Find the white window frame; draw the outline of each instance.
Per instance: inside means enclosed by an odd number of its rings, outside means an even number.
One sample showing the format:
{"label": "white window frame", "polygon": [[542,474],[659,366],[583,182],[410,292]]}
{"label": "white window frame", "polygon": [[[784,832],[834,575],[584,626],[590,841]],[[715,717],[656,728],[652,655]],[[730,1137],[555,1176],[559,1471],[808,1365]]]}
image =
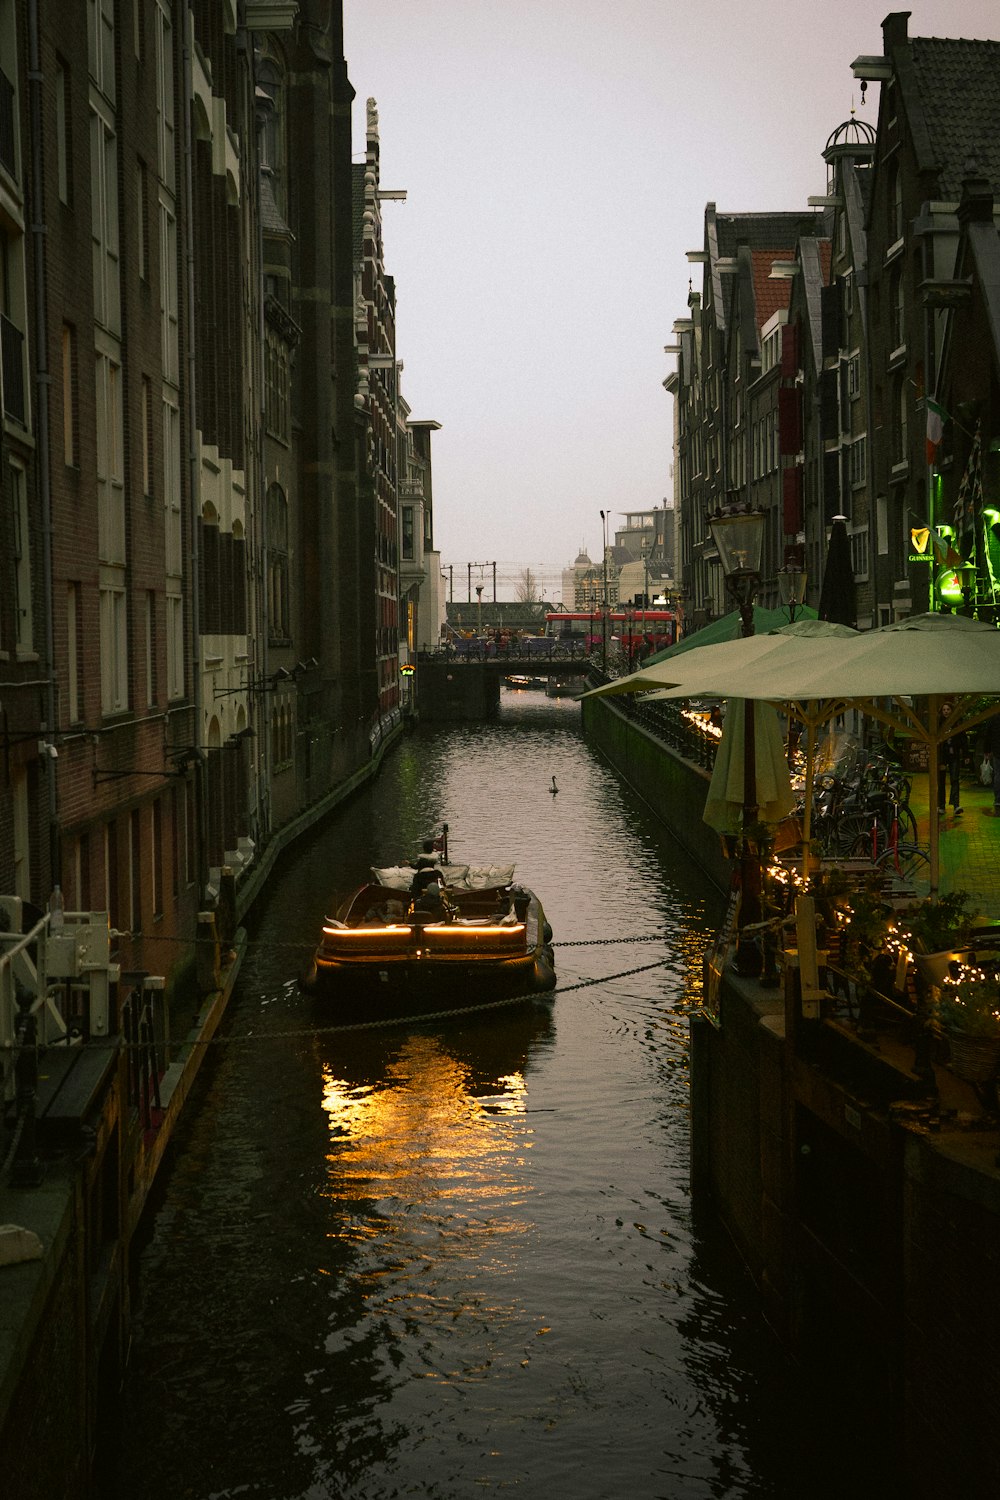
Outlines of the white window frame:
{"label": "white window frame", "polygon": [[97,431],[96,456],[98,515],[98,548],[100,561],[107,564],[125,565],[124,431],[122,397],[122,372],[117,360],[98,350],[95,360],[95,407]]}
{"label": "white window frame", "polygon": [[92,100],[90,120],[91,172],[92,203],[91,222],[93,265],[94,316],[97,323],[115,336],[121,333],[120,260],[117,179],[117,141],[113,121],[108,119],[101,108]]}
{"label": "white window frame", "polygon": [[78,723],[82,718],[80,688],[81,684],[79,671],[78,642],[80,599],[80,585],[71,581],[67,586],[67,672],[68,676],[67,707],[70,723]]}
{"label": "white window frame", "polygon": [[101,699],[102,713],[106,715],[124,712],[128,706],[128,656],[126,597],[123,571],[102,568],[99,595],[100,638],[101,654]]}
{"label": "white window frame", "polygon": [[88,66],[91,80],[110,102],[115,103],[115,74],[114,65],[115,45],[114,0],[87,0],[88,42]]}
{"label": "white window frame", "polygon": [[18,657],[30,656],[34,651],[33,615],[32,559],[26,475],[24,468],[11,460],[8,465],[8,475],[12,496],[11,510],[13,527],[15,606],[15,649]]}
{"label": "white window frame", "polygon": [[172,391],[164,390],[162,402],[165,550],[165,569],[168,579],[179,586],[183,571],[182,532],[181,451],[180,413],[177,397]]}
{"label": "white window frame", "polygon": [[162,0],[158,0],[155,11],[155,44],[158,174],[161,183],[172,194],[175,190],[175,160],[174,85],[172,19]]}
{"label": "white window frame", "polygon": [[163,378],[176,386],[179,380],[178,330],[179,326],[178,298],[177,224],[174,205],[161,194],[159,204],[160,290],[161,326],[161,363]]}
{"label": "white window frame", "polygon": [[166,630],[167,688],[168,697],[172,702],[184,697],[184,659],[183,600],[179,588],[173,591],[169,585],[165,600],[166,616]]}

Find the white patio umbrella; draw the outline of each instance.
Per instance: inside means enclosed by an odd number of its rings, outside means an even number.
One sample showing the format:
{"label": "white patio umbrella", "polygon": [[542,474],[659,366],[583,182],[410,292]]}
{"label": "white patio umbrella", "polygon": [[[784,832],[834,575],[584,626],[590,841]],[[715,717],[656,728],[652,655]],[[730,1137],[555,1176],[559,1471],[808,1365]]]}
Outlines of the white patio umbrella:
{"label": "white patio umbrella", "polygon": [[[706,647],[698,674],[689,673],[682,683],[655,695],[674,698],[713,693],[724,697],[731,694],[785,704],[812,729],[849,707],[856,707],[869,716],[922,740],[928,747],[930,787],[930,888],[936,893],[939,879],[939,826],[936,791],[939,747],[945,740],[1000,712],[1000,698],[984,703],[983,697],[1000,693],[1000,633],[989,624],[964,617],[933,614],[913,617],[875,631],[797,640],[798,649],[769,654],[765,660],[713,662]],[[807,745],[807,819],[810,811],[812,744]],[[945,697],[956,699],[952,712],[943,719],[940,705]]]}
{"label": "white patio umbrella", "polygon": [[[746,754],[745,735],[746,716],[744,699],[729,699],[722,735],[718,746],[703,817],[705,822],[719,833],[734,835],[741,831],[746,804],[745,769]],[[776,824],[793,812],[796,800],[791,785],[783,738],[776,710],[768,702],[753,702],[753,771],[754,783],[750,799],[761,822]]]}

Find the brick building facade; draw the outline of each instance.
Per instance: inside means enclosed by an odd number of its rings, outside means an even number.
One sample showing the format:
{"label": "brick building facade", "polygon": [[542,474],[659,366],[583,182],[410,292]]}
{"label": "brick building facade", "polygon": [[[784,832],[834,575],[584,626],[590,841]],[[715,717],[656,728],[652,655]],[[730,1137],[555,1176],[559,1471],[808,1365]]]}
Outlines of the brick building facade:
{"label": "brick building facade", "polygon": [[[317,808],[364,767],[399,702],[394,289],[382,272],[380,235],[368,258],[379,279],[365,285],[373,320],[358,340],[351,148],[352,103],[339,0],[145,0],[140,4],[0,0],[0,209],[3,447],[0,456],[0,725],[6,758],[0,783],[0,888],[40,908],[57,882],[70,909],[108,910],[124,967],[170,973],[228,865],[242,878],[280,831]],[[359,341],[390,362],[369,376],[370,400],[359,401]]]}

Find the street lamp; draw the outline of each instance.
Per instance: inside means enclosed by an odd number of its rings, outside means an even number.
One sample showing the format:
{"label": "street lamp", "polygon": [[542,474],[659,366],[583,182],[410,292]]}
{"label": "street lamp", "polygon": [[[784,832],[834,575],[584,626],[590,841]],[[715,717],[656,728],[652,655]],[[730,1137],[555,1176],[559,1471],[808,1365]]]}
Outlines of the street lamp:
{"label": "street lamp", "polygon": [[602,671],[607,674],[608,598],[608,517],[602,508],[599,512],[602,523],[603,533],[603,594],[602,617]]}
{"label": "street lamp", "polygon": [[784,568],[778,570],[777,577],[780,602],[789,608],[789,622],[794,624],[796,609],[805,603],[807,572],[799,568],[792,562],[787,562]]}
{"label": "street lamp", "polygon": [[[754,635],[753,602],[759,578],[766,517],[762,511],[727,510],[708,517],[713,539],[717,547],[727,587],[740,613],[743,637]],[[749,831],[758,813],[755,762],[754,702],[744,698],[744,762],[740,881],[741,892],[737,944],[734,966],[739,975],[759,978],[763,968],[761,954],[753,940],[745,936],[745,929],[760,922],[762,913],[760,859],[752,852]]]}

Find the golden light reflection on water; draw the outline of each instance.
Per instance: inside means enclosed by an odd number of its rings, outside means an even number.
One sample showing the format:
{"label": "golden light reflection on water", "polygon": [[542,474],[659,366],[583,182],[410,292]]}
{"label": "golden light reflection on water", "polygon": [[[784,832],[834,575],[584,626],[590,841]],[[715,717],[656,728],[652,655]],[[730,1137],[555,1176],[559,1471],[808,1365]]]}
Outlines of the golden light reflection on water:
{"label": "golden light reflection on water", "polygon": [[[408,1373],[449,1385],[481,1380],[485,1373],[483,1339],[492,1346],[503,1328],[523,1324],[530,1339],[537,1320],[524,1312],[514,1274],[536,1226],[526,1210],[534,1190],[527,1167],[532,1142],[524,1073],[518,1068],[489,1066],[474,1046],[469,1056],[432,1035],[408,1038],[395,1056],[358,1078],[332,1065],[323,1068],[322,1106],[328,1116],[329,1148],[326,1158],[327,1241],[337,1262],[345,1249],[351,1259],[335,1273],[343,1286],[344,1270],[380,1353],[381,1377],[394,1387]],[[354,1341],[359,1326],[352,1318],[346,1326],[331,1323],[325,1345],[328,1356]]]}
{"label": "golden light reflection on water", "polygon": [[325,1198],[342,1212],[331,1217],[330,1236],[358,1241],[390,1235],[398,1255],[401,1223],[422,1225],[421,1240],[431,1224],[444,1242],[458,1235],[519,1234],[529,1226],[515,1211],[532,1192],[524,1166],[532,1135],[526,1121],[526,1082],[518,1070],[481,1074],[469,1060],[453,1055],[436,1036],[409,1037],[398,1054],[385,1065],[377,1084],[340,1075],[331,1065],[323,1068],[322,1106],[327,1113],[330,1137]]}

